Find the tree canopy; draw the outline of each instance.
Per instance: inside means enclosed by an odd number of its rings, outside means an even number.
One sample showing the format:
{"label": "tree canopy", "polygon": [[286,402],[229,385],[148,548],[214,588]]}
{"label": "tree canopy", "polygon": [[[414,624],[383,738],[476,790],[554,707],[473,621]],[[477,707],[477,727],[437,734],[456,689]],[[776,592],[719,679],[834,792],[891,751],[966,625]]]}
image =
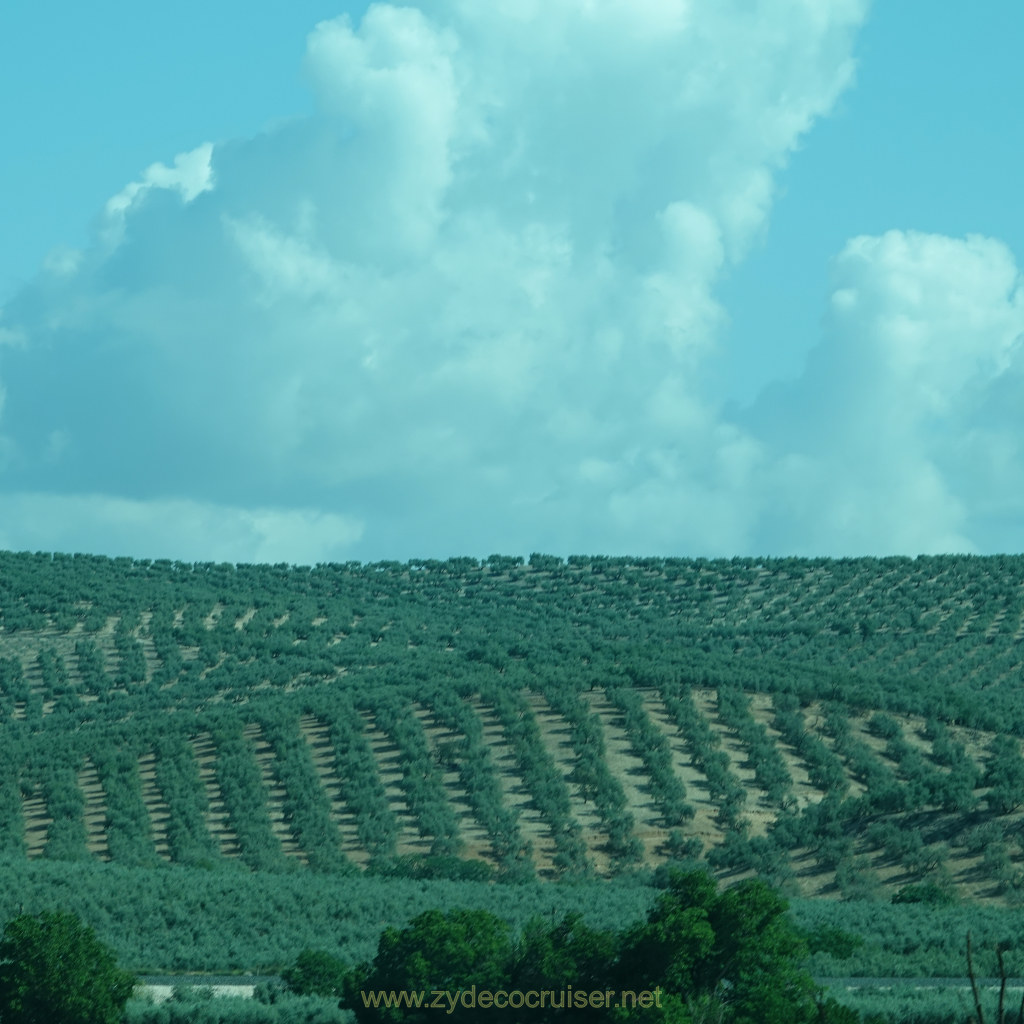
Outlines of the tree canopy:
{"label": "tree canopy", "polygon": [[117,1024],[122,1018],[123,1009],[137,981],[133,975],[119,968],[113,954],[75,914],[50,910],[35,916],[24,914],[7,923],[0,945],[0,1019],[6,1024]]}
{"label": "tree canopy", "polygon": [[486,1013],[496,1021],[515,1021],[529,1006],[529,1020],[544,1024],[572,1019],[597,1022],[656,1021],[691,1024],[711,1019],[726,1024],[806,1024],[857,1020],[832,1001],[820,1003],[814,981],[800,963],[808,951],[804,939],[787,914],[787,902],[762,880],[748,880],[722,892],[707,872],[675,872],[668,887],[643,922],[618,933],[587,928],[575,913],[550,924],[535,918],[516,941],[504,923],[487,911],[430,911],[415,918],[407,928],[386,930],[374,959],[353,969],[346,980],[341,1006],[352,1010],[360,1024],[429,1020],[440,1005],[453,1022],[479,1020],[482,990],[493,994]]}

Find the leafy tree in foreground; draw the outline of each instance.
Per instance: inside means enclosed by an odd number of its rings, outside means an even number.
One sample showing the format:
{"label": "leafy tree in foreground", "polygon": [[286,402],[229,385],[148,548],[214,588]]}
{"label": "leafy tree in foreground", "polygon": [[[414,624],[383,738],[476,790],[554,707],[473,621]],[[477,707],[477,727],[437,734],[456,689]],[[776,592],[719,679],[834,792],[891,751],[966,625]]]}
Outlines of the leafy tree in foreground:
{"label": "leafy tree in foreground", "polygon": [[37,916],[21,915],[7,924],[0,946],[0,1019],[6,1024],[117,1024],[136,982],[135,976],[118,968],[114,955],[76,915],[64,912],[45,912]]}
{"label": "leafy tree in foreground", "polygon": [[[387,928],[381,936],[374,962],[356,967],[345,980],[345,993],[340,1005],[353,1011],[360,1024],[367,1022],[427,1021],[437,1016],[437,1011],[421,1007],[366,1005],[363,996],[370,992],[425,993],[429,1002],[431,991],[444,990],[453,993],[473,987],[490,990],[507,989],[512,949],[508,924],[485,910],[456,910],[445,914],[438,910],[430,910],[417,916],[406,929]],[[448,1019],[455,1022],[476,1020],[479,1010],[456,1007]]]}
{"label": "leafy tree in foreground", "polygon": [[300,953],[294,964],[282,972],[281,978],[290,991],[298,995],[341,996],[345,977],[348,972],[347,966],[340,960],[325,951],[306,949]]}
{"label": "leafy tree in foreground", "polygon": [[575,989],[594,990],[606,987],[610,965],[614,963],[617,949],[617,938],[613,932],[591,928],[585,925],[579,912],[570,912],[558,923],[549,927],[541,917],[535,917],[528,922],[515,949],[513,975],[509,986],[521,991],[566,988],[571,985]]}
{"label": "leafy tree in foreground", "polygon": [[806,945],[786,914],[787,902],[761,880],[748,880],[719,893],[715,881],[702,871],[678,874],[648,916],[647,922],[626,932],[620,952],[619,973],[625,988],[652,989],[659,985],[667,994],[666,1003],[676,1003],[674,1014],[659,1019],[686,1021],[710,1012],[736,1024],[790,1024],[817,1019],[813,980],[798,964],[806,952]]}
{"label": "leafy tree in foreground", "polygon": [[[822,1004],[811,976],[799,965],[808,950],[805,940],[787,915],[787,904],[770,886],[758,880],[746,881],[721,892],[707,872],[674,872],[667,890],[643,922],[620,933],[590,929],[574,914],[550,926],[535,918],[518,941],[511,941],[506,924],[487,911],[427,911],[402,930],[386,929],[373,962],[362,964],[347,975],[341,1007],[353,1010],[359,1023],[430,1021],[440,1016],[437,1008],[430,1008],[431,992],[474,994],[472,989],[550,995],[547,1003],[491,1004],[484,1013],[473,1003],[444,1004],[444,1016],[454,1024],[487,1018],[497,1022],[552,1024],[563,1021],[709,1024],[856,1024],[859,1016],[830,1000]],[[582,992],[657,993],[657,1001],[582,1005],[566,995],[571,985],[574,996]]]}

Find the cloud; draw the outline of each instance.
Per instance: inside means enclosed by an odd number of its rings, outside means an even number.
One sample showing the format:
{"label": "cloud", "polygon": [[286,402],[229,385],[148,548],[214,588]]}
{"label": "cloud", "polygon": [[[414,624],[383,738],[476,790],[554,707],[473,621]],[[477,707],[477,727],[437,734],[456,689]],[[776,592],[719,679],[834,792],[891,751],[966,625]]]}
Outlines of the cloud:
{"label": "cloud", "polygon": [[436,27],[416,8],[374,4],[367,10],[357,34],[347,16],[319,24],[308,39],[306,69],[326,118],[342,121],[352,140],[337,184],[357,198],[362,216],[350,224],[347,234],[372,247],[379,233],[380,252],[424,255],[442,221],[444,196],[452,180],[452,145],[458,123],[460,97],[453,60],[457,45],[455,33]]}
{"label": "cloud", "polygon": [[364,525],[350,518],[313,509],[237,508],[185,500],[140,501],[93,494],[49,494],[23,493],[0,498],[0,548],[18,550],[97,551],[141,558],[169,558],[186,561],[198,561],[314,564],[321,561],[344,560],[346,552],[360,537]]}
{"label": "cloud", "polygon": [[1009,525],[1024,513],[1024,480],[1020,444],[1024,419],[1024,280],[1008,248],[997,240],[975,236],[959,239],[916,232],[890,231],[881,236],[852,238],[835,260],[823,342],[810,354],[805,374],[797,381],[769,389],[744,419],[744,427],[767,444],[776,467],[771,502],[787,513],[769,527],[774,541],[804,554],[824,550],[848,554],[1016,549],[1020,530]]}
{"label": "cloud", "polygon": [[727,313],[716,300],[717,283],[767,231],[777,173],[853,78],[852,42],[867,12],[863,1],[373,4],[358,24],[344,17],[316,25],[308,39],[304,68],[318,112],[250,138],[206,145],[152,166],[103,210],[93,248],[55,256],[3,310],[0,378],[6,395],[0,425],[7,544],[31,547],[21,537],[41,537],[29,511],[46,495],[63,515],[87,506],[76,533],[47,520],[58,542],[116,545],[126,501],[156,552],[173,502],[222,513],[225,523],[241,523],[246,509],[277,509],[218,541],[220,513],[182,517],[198,548],[228,545],[241,559],[296,544],[294,561],[346,548],[346,557],[410,557],[510,550],[718,553],[799,551],[807,554],[978,547],[1002,537],[1020,508],[1021,278],[1011,254],[996,240],[905,233],[852,239],[837,257],[821,341],[799,381],[769,389],[750,411],[725,415],[704,394],[707,359],[720,344]]}
{"label": "cloud", "polygon": [[[212,144],[204,143],[194,150],[176,156],[173,169],[156,162],[146,169],[140,181],[130,183],[107,202],[105,207],[102,237],[108,247],[115,247],[122,239],[126,215],[133,207],[142,202],[152,189],[176,190],[184,202],[189,203],[201,193],[214,189],[214,180],[211,166]],[[65,255],[54,263],[52,259],[47,263],[57,272],[72,273],[77,269],[78,257]]]}

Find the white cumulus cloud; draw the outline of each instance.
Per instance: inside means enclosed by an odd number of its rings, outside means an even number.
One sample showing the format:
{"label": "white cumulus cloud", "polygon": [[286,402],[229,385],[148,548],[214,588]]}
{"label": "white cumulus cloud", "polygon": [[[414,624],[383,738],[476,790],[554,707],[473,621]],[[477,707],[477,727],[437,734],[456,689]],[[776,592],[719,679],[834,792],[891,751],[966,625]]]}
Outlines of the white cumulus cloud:
{"label": "white cumulus cloud", "polygon": [[[0,465],[8,546],[117,548],[119,535],[158,554],[174,502],[187,502],[175,537],[249,558],[385,557],[530,550],[687,553],[907,551],[978,547],[978,536],[1007,537],[1020,504],[1021,285],[1013,255],[996,240],[894,232],[851,240],[837,256],[822,338],[801,380],[768,390],[752,410],[729,417],[707,399],[703,377],[728,317],[715,295],[719,281],[767,231],[778,171],[854,79],[853,45],[867,0],[631,1],[438,0],[429,4],[373,4],[358,23],[339,17],[311,29],[304,66],[318,109],[251,138],[199,146],[168,165],[154,164],[108,203],[95,247],[54,259],[2,311]],[[55,523],[83,506],[74,531]]]}
{"label": "white cumulus cloud", "polygon": [[1020,531],[1007,528],[1024,514],[1024,462],[1019,458],[1024,409],[1024,280],[1008,248],[997,240],[975,236],[959,239],[917,232],[890,231],[881,236],[852,238],[834,261],[834,281],[822,343],[811,354],[804,377],[788,386],[768,389],[747,421],[747,428],[770,443],[777,465],[774,501],[789,512],[785,527],[775,527],[775,537],[801,553],[908,553],[979,550],[982,536],[991,550],[1018,548]]}
{"label": "white cumulus cloud", "polygon": [[311,565],[321,561],[342,560],[361,534],[364,525],[351,518],[315,509],[249,507],[240,508],[182,499],[144,501],[93,494],[22,493],[0,497],[0,548],[16,550],[54,550],[68,552],[115,552],[139,558],[169,558],[185,561],[290,563]]}

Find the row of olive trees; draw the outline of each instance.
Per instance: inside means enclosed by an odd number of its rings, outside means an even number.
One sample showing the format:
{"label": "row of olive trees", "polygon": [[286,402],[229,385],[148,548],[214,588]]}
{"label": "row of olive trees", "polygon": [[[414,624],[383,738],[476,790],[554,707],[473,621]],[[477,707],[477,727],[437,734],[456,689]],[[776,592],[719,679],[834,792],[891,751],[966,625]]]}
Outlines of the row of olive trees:
{"label": "row of olive trees", "polygon": [[480,718],[466,701],[452,688],[438,689],[432,703],[432,715],[458,738],[443,741],[437,746],[436,757],[442,768],[456,771],[475,817],[485,828],[500,870],[505,876],[528,878],[533,876],[532,851],[522,837],[516,810],[506,805],[490,746],[486,743]]}
{"label": "row of olive trees", "polygon": [[696,809],[688,802],[685,786],[673,769],[671,748],[665,735],[655,724],[645,710],[642,699],[635,689],[621,685],[608,687],[606,691],[609,701],[623,714],[623,722],[634,752],[643,762],[653,797],[661,813],[665,826],[671,829],[683,827],[693,819]]}
{"label": "row of olive trees", "polygon": [[607,837],[606,849],[615,864],[622,866],[637,862],[643,853],[642,846],[634,833],[634,817],[630,811],[622,785],[609,769],[600,719],[580,700],[578,694],[568,688],[548,685],[544,692],[551,707],[568,725],[576,760],[571,776],[585,802],[593,801]]}
{"label": "row of olive trees", "polygon": [[728,755],[720,749],[720,738],[696,707],[690,690],[675,680],[669,680],[661,687],[667,710],[686,741],[693,764],[704,774],[712,800],[717,804],[719,821],[726,832],[740,829],[741,815],[748,793],[731,769]]}
{"label": "row of olive trees", "polygon": [[592,869],[581,834],[581,826],[572,814],[570,795],[565,779],[558,771],[553,760],[545,748],[530,706],[519,692],[495,685],[484,690],[480,696],[492,705],[501,724],[510,749],[515,757],[517,771],[539,812],[549,829],[555,846],[554,865],[559,872],[570,874],[589,874]]}
{"label": "row of olive trees", "polygon": [[333,692],[321,697],[312,709],[326,724],[334,756],[334,772],[339,784],[339,796],[354,816],[357,835],[361,846],[374,857],[389,857],[394,855],[397,843],[398,823],[388,801],[365,730],[363,719],[349,696],[343,693]]}
{"label": "row of olive trees", "polygon": [[422,837],[430,841],[430,854],[441,856],[455,856],[463,846],[458,822],[445,791],[437,760],[430,751],[422,724],[410,705],[393,694],[381,695],[374,703],[372,710],[377,727],[385,733],[396,747],[401,774],[398,782],[410,813]]}

